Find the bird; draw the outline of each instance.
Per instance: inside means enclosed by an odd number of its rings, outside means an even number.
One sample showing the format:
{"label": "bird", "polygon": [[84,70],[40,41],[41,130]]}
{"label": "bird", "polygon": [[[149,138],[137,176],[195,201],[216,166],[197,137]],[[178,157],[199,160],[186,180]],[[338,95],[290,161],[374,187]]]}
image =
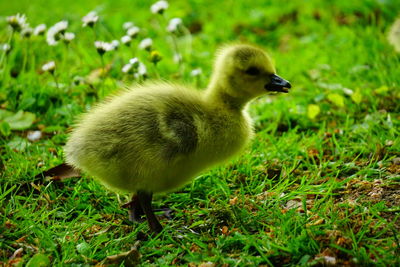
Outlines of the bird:
{"label": "bird", "polygon": [[217,51],[209,84],[205,89],[201,90],[182,84],[163,81],[151,81],[123,90],[97,105],[81,116],[71,133],[64,148],[66,163],[88,174],[112,190],[132,193],[130,212],[132,221],[139,221],[145,215],[151,232],[160,233],[163,229],[152,208],[153,194],[170,192],[184,185],[201,173],[216,165],[221,164],[240,154],[249,143],[254,135],[253,122],[247,110],[248,104],[251,100],[268,93],[275,92],[287,93],[292,86],[289,82],[277,75],[275,67],[269,54],[263,49],[253,44],[226,44]]}

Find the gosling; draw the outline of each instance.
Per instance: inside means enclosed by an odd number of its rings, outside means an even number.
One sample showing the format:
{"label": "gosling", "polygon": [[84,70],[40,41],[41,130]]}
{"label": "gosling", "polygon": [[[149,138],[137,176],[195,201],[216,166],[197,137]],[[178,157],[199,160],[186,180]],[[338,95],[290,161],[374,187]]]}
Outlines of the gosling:
{"label": "gosling", "polygon": [[245,108],[250,100],[269,92],[288,92],[291,84],[277,75],[273,64],[268,54],[258,47],[245,44],[223,46],[216,57],[212,77],[206,90],[202,91],[176,84],[163,82],[149,83],[127,90],[98,105],[82,117],[70,136],[65,148],[66,163],[89,174],[110,188],[121,191],[132,192],[131,219],[138,222],[145,214],[151,231],[157,233],[162,232],[162,227],[154,213],[151,206],[153,193],[168,192],[181,186],[206,169],[230,159],[244,149],[253,136],[252,120]]}

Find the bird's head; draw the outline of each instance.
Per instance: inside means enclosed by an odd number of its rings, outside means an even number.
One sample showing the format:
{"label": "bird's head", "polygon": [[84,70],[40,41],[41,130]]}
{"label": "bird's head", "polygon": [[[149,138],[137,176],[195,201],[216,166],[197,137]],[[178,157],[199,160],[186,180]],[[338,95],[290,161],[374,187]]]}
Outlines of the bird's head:
{"label": "bird's head", "polygon": [[241,97],[250,99],[269,92],[282,92],[287,93],[291,87],[290,83],[276,74],[275,68],[269,55],[261,49],[252,45],[242,44],[236,45],[229,45],[221,49],[216,59],[214,67],[214,75],[211,82],[213,86],[222,88],[229,94],[236,97]]}

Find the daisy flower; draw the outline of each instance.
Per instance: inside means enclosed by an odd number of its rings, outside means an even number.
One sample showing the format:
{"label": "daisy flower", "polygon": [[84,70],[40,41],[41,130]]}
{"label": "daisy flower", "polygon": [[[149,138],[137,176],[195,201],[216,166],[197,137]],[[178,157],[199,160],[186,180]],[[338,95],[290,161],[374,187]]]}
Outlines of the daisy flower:
{"label": "daisy flower", "polygon": [[37,36],[41,35],[45,35],[44,34],[46,30],[46,25],[44,24],[40,24],[34,28],[33,33],[33,34]]}
{"label": "daisy flower", "polygon": [[167,27],[167,31],[171,33],[176,33],[182,25],[182,20],[179,18],[174,18],[170,20],[168,25]]}
{"label": "daisy flower", "polygon": [[168,7],[169,6],[167,1],[162,0],[160,1],[159,1],[153,4],[150,9],[153,14],[163,14],[163,13]]}
{"label": "daisy flower", "polygon": [[136,26],[133,26],[127,30],[127,35],[131,37],[131,38],[135,38],[138,34],[140,32],[140,28]]}
{"label": "daisy flower", "polygon": [[153,45],[153,42],[151,38],[146,38],[142,40],[139,45],[139,48],[145,50],[150,51]]}
{"label": "daisy flower", "polygon": [[119,48],[120,42],[118,40],[114,40],[112,41],[111,42],[112,47],[113,45],[113,50],[117,50]]}
{"label": "daisy flower", "polygon": [[45,72],[54,73],[56,66],[54,61],[50,61],[46,63],[42,66],[42,70]]}
{"label": "daisy flower", "polygon": [[25,14],[19,14],[18,12],[18,14],[7,17],[7,22],[11,27],[14,31],[19,32],[23,29],[27,27],[28,25],[26,21],[26,17]]}
{"label": "daisy flower", "polygon": [[121,38],[121,42],[125,45],[129,46],[132,40],[132,38],[130,36],[126,35]]}
{"label": "daisy flower", "polygon": [[139,60],[136,57],[129,60],[129,63],[125,64],[122,69],[122,72],[128,74],[132,74],[136,72],[137,71],[140,64]]}
{"label": "daisy flower", "polygon": [[135,72],[135,78],[143,77],[147,77],[147,69],[145,65],[143,63],[139,62],[139,64],[138,69],[136,74]]}
{"label": "daisy flower", "polygon": [[64,38],[63,39],[66,44],[69,44],[74,38],[75,40],[75,34],[71,32],[67,32],[64,34]]}
{"label": "daisy flower", "polygon": [[26,27],[22,29],[21,32],[21,36],[25,38],[29,38],[33,33],[33,29],[29,27]]}
{"label": "daisy flower", "polygon": [[127,30],[135,25],[134,24],[133,22],[125,22],[123,25],[123,29],[126,30]]}
{"label": "daisy flower", "polygon": [[133,73],[133,69],[131,64],[129,63],[127,64],[125,64],[122,68],[122,72],[127,74],[131,74]]}
{"label": "daisy flower", "polygon": [[88,27],[93,27],[96,23],[98,21],[99,17],[95,11],[92,11],[87,14],[87,15],[82,18],[83,26],[83,27],[90,26]]}
{"label": "daisy flower", "polygon": [[190,74],[192,77],[200,76],[202,73],[202,69],[200,68],[195,68],[197,69],[193,69]]}
{"label": "daisy flower", "polygon": [[11,46],[7,43],[2,44],[0,46],[0,50],[6,52],[4,53],[9,53],[11,50]]}
{"label": "daisy flower", "polygon": [[113,45],[110,43],[105,42],[101,41],[95,41],[95,46],[97,50],[97,51],[101,56],[105,54],[106,52],[111,51],[114,49]]}
{"label": "daisy flower", "polygon": [[177,52],[176,53],[175,52],[173,56],[173,60],[175,63],[179,63],[182,62],[183,58],[181,54]]}
{"label": "daisy flower", "polygon": [[52,46],[58,44],[58,41],[62,39],[63,37],[63,35],[68,27],[68,22],[66,21],[61,21],[49,28],[49,29],[47,32],[46,39],[47,43]]}
{"label": "daisy flower", "polygon": [[139,62],[138,58],[134,57],[135,58],[131,58],[129,61],[129,65],[130,64],[134,67],[136,68],[139,67],[140,62]]}

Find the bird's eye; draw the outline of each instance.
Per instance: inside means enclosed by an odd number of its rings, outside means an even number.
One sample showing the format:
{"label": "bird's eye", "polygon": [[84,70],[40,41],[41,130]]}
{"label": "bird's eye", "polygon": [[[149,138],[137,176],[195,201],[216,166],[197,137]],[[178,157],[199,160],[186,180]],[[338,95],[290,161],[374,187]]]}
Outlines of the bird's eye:
{"label": "bird's eye", "polygon": [[260,74],[260,70],[256,67],[249,67],[245,72],[246,74],[254,76]]}

